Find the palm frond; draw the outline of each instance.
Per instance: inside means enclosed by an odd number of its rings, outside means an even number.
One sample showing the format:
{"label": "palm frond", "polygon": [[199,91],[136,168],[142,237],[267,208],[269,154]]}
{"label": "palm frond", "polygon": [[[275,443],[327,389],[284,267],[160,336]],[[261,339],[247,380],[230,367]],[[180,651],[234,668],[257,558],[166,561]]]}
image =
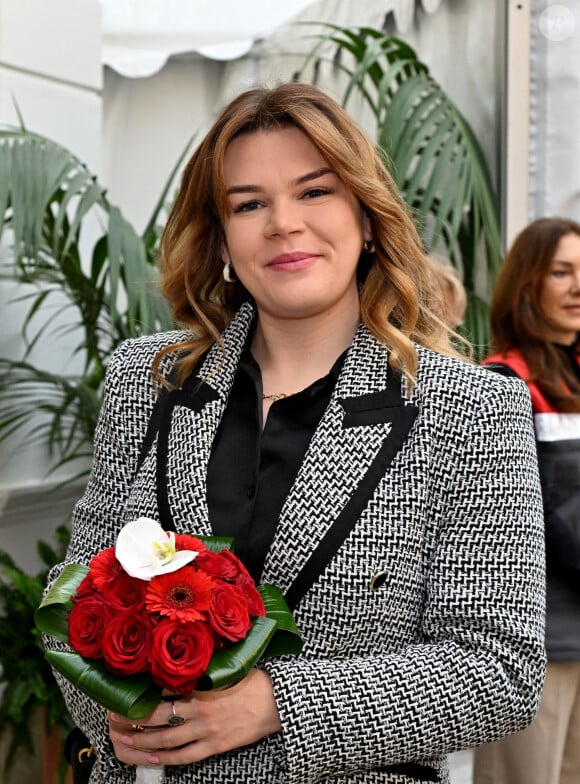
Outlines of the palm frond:
{"label": "palm frond", "polygon": [[21,433],[24,442],[42,440],[51,455],[64,456],[75,459],[86,453],[86,446],[92,442],[100,405],[100,376],[96,373],[92,378],[68,377],[43,370],[28,362],[0,359],[0,441]]}
{"label": "palm frond", "polygon": [[[24,286],[19,298],[28,304],[22,320],[24,355],[20,361],[1,360],[2,379],[0,383],[0,440],[20,434],[43,443],[60,466],[90,452],[107,360],[113,349],[125,338],[173,327],[169,309],[158,291],[156,261],[157,222],[148,227],[146,236],[140,237],[118,208],[108,202],[104,188],[76,156],[51,140],[21,128],[0,129],[0,238],[11,256],[3,265],[4,274]],[[71,354],[83,357],[83,371],[76,375],[53,373],[34,366],[32,350],[40,351],[45,342],[59,340],[69,331],[77,338]],[[88,239],[83,232],[88,220],[102,231],[87,256]],[[165,199],[170,181],[162,191]],[[155,220],[161,207],[156,205]]]}
{"label": "palm frond", "polygon": [[83,214],[94,205],[101,203],[104,190],[96,185],[94,178],[82,163],[68,151],[44,137],[18,129],[10,130],[0,130],[0,180],[5,180],[5,196],[0,203],[2,217],[6,218],[6,207],[10,208],[10,221],[13,234],[13,248],[16,263],[25,267],[36,260],[43,250],[53,255],[59,252],[55,242],[63,234],[51,232],[52,236],[46,237],[45,213],[49,210],[54,218],[54,225],[58,227],[63,223],[71,201],[76,198],[79,202],[73,214],[72,226],[80,223]]}

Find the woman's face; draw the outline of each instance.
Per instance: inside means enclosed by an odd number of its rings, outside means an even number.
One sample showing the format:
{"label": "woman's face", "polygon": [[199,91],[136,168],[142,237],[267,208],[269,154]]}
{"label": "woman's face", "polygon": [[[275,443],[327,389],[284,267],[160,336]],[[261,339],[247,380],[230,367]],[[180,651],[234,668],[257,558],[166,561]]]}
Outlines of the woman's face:
{"label": "woman's face", "polygon": [[224,174],[231,212],[224,222],[225,240],[223,260],[232,264],[235,274],[254,298],[259,311],[277,319],[309,318],[331,312],[350,318],[358,317],[359,306],[356,271],[364,239],[371,239],[370,225],[359,203],[304,134],[294,127],[246,133],[230,142],[224,160]]}
{"label": "woman's face", "polygon": [[549,340],[566,345],[572,344],[576,339],[577,334],[580,330],[580,236],[571,233],[563,236],[560,240],[542,285],[539,304],[546,322],[546,336]]}

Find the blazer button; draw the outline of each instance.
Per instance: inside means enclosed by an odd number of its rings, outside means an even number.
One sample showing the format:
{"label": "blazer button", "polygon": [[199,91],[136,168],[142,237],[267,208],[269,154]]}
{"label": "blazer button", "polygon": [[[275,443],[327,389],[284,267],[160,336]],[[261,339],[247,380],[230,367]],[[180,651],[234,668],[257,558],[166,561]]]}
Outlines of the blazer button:
{"label": "blazer button", "polygon": [[387,579],[388,575],[388,571],[384,571],[375,574],[371,579],[369,584],[371,592],[374,592],[380,589]]}

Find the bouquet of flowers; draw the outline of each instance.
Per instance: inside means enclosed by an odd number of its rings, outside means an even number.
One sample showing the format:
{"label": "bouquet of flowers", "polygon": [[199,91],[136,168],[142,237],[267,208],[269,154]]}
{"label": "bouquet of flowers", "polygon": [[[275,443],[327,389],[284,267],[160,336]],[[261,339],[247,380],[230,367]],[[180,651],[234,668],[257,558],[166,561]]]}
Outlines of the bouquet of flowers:
{"label": "bouquet of flowers", "polygon": [[232,540],[218,537],[201,537],[165,532],[157,522],[142,517],[123,526],[115,545],[95,555],[88,566],[68,563],[36,612],[36,625],[42,632],[68,644],[73,651],[57,650],[46,652],[48,662],[67,679],[106,708],[136,720],[147,716],[159,701],[163,688],[177,694],[229,685],[243,678],[260,658],[300,652],[303,643],[281,592],[271,584],[257,587],[242,563],[231,551]]}

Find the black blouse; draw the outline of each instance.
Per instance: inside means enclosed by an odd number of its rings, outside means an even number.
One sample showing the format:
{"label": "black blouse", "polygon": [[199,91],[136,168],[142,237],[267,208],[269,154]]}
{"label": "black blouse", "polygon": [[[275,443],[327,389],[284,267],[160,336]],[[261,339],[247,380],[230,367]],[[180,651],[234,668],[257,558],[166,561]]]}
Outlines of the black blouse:
{"label": "black blouse", "polygon": [[247,346],[242,355],[225,412],[216,434],[208,467],[207,494],[210,521],[214,535],[235,537],[235,553],[245,564],[255,581],[259,582],[267,553],[274,537],[280,513],[296,477],[312,436],[328,404],[346,354],[340,356],[328,374],[300,392],[274,402],[271,406],[264,427],[262,415],[262,382],[260,369]]}

